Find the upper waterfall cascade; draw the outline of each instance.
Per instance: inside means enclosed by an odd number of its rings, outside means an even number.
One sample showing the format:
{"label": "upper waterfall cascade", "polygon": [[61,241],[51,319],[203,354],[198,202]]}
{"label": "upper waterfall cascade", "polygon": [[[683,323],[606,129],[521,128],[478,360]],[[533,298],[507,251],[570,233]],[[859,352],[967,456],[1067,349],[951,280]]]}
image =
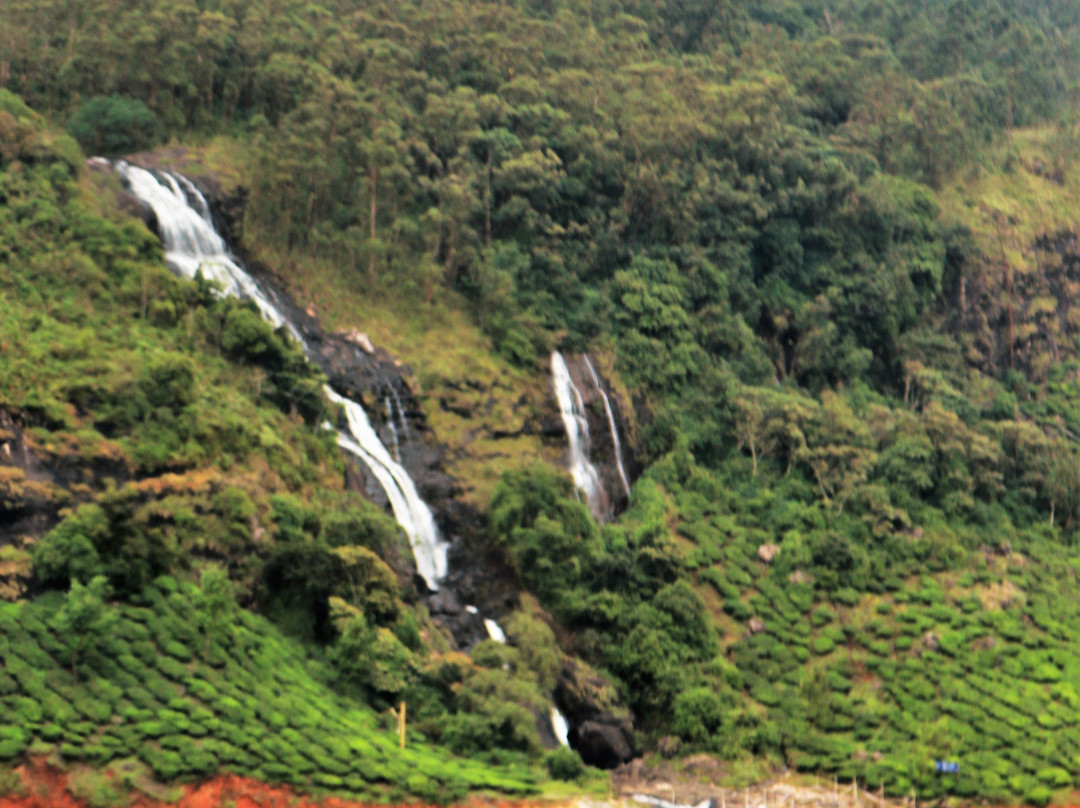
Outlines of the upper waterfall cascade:
{"label": "upper waterfall cascade", "polygon": [[285,325],[302,345],[300,333],[278,308],[229,254],[225,242],[214,228],[205,198],[187,178],[167,172],[154,173],[121,161],[114,166],[134,195],[151,207],[156,217],[166,251],[166,261],[177,274],[193,280],[201,270],[204,277],[219,284],[224,293],[253,301],[264,317],[276,327]]}
{"label": "upper waterfall cascade", "polygon": [[[286,326],[309,356],[310,351],[297,328],[248,273],[229,255],[225,242],[214,228],[206,199],[187,178],[168,172],[153,172],[119,161],[115,167],[134,195],[151,207],[156,217],[170,267],[184,277],[193,278],[201,271],[203,276],[220,284],[224,293],[253,301],[265,318],[276,327]],[[396,519],[408,536],[414,553],[417,569],[431,590],[438,589],[438,581],[446,575],[448,544],[441,539],[431,511],[420,497],[412,479],[381,442],[361,405],[325,387],[327,398],[343,407],[348,427],[346,431],[338,430],[338,445],[365,463],[384,489]],[[394,394],[406,433],[404,410]]]}
{"label": "upper waterfall cascade", "polygon": [[562,420],[567,433],[570,456],[570,471],[576,487],[584,494],[588,506],[595,516],[603,512],[603,490],[598,472],[589,459],[589,426],[585,416],[583,399],[572,379],[564,357],[556,350],[551,357],[553,382]]}

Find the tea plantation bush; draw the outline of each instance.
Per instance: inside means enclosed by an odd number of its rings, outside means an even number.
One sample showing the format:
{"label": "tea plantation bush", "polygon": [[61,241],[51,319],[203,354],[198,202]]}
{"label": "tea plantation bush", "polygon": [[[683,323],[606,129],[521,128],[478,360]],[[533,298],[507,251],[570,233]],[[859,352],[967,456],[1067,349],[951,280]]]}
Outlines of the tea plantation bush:
{"label": "tea plantation bush", "polygon": [[78,681],[72,682],[67,657],[42,650],[56,645],[48,619],[60,601],[54,593],[30,602],[0,605],[0,664],[5,672],[0,708],[6,722],[0,728],[0,761],[18,760],[33,744],[38,753],[54,747],[64,758],[102,766],[111,761],[138,756],[160,780],[206,776],[221,769],[305,788],[329,789],[369,799],[385,794],[435,801],[483,788],[524,795],[536,791],[538,772],[527,768],[508,768],[451,757],[448,752],[411,740],[405,750],[398,749],[396,733],[383,729],[376,713],[341,698],[309,673],[310,662],[301,646],[282,637],[266,620],[248,615],[227,625],[227,646],[236,652],[222,657],[216,667],[202,660],[202,638],[182,618],[193,609],[197,588],[162,577],[143,591],[146,606],[114,605],[114,646],[127,642],[124,637],[144,636],[145,655],[119,654],[114,662],[107,643],[84,650]]}

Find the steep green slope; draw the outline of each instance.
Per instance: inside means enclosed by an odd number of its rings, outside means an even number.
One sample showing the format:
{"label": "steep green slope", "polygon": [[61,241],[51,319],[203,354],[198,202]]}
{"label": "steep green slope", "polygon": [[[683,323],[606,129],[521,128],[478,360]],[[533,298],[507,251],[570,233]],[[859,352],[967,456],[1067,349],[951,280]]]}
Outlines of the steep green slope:
{"label": "steep green slope", "polygon": [[[464,749],[536,751],[524,713],[550,685],[550,670],[488,687],[502,656],[559,658],[553,638],[609,675],[633,710],[645,749],[700,751],[858,778],[891,792],[1039,801],[1063,797],[1080,773],[1070,712],[1080,675],[1072,652],[1074,551],[1080,517],[1080,323],[1075,176],[1079,22],[1074,3],[848,2],[519,2],[208,2],[192,7],[145,0],[105,31],[91,15],[59,27],[66,4],[12,1],[1,10],[0,75],[90,146],[126,150],[172,136],[192,143],[247,196],[237,239],[334,327],[369,329],[411,364],[436,438],[447,444],[467,501],[487,512],[487,545],[557,622],[534,648],[488,649],[449,689],[432,668],[380,692],[358,663],[339,673],[377,703],[405,694],[424,702],[425,730]],[[337,463],[325,437],[284,419],[316,421],[291,350],[237,308],[155,276],[129,272],[100,245],[94,266],[117,267],[129,321],[147,319],[213,357],[192,371],[204,391],[269,445],[225,444],[209,465],[240,470],[238,487],[277,539],[314,543],[301,581],[342,560],[327,525],[348,494],[322,501],[312,491]],[[184,370],[168,352],[83,394],[68,378],[85,349],[43,296],[29,300],[63,325],[35,328],[12,402],[54,432],[101,463],[112,456],[157,479],[169,457],[201,470],[198,446],[225,439],[155,401]],[[627,511],[614,525],[597,526],[563,477],[534,462],[553,459],[526,427],[543,409],[546,353],[555,347],[601,353],[639,410],[635,449],[643,468]],[[284,609],[295,633],[324,640],[378,637],[407,647],[424,617],[408,591],[393,592],[408,607],[379,618],[379,597],[339,623],[292,606],[342,596],[342,587],[298,587]],[[6,245],[38,232],[46,255],[79,211],[34,203],[11,218]],[[244,499],[210,488],[192,508],[214,539],[251,515]],[[113,583],[133,595],[155,574],[201,558],[196,533],[173,530],[179,553],[130,578],[110,566]],[[87,492],[25,478],[5,484],[48,512]],[[514,693],[517,711],[470,725],[471,693]],[[397,535],[357,503],[353,514],[390,560]],[[32,167],[33,182],[56,189],[77,158]],[[212,374],[226,361],[249,364],[246,396]],[[238,543],[232,575],[254,593],[258,574],[239,563],[261,550]],[[121,228],[104,239],[152,252],[145,232]],[[286,449],[265,466],[293,472],[281,482],[260,472],[282,427]],[[934,777],[933,759],[961,759],[959,777]],[[18,127],[0,118],[5,150]],[[33,164],[34,142],[13,152]]]}
{"label": "steep green slope", "polygon": [[73,682],[64,639],[50,627],[61,600],[57,595],[0,607],[0,653],[5,661],[0,686],[6,722],[0,737],[0,757],[11,761],[27,751],[100,765],[124,758],[138,758],[162,781],[229,771],[309,789],[325,789],[380,801],[410,797],[443,803],[479,789],[519,795],[537,791],[537,774],[524,768],[516,771],[464,759],[425,746],[421,737],[411,734],[405,749],[399,749],[395,722],[337,694],[323,684],[328,673],[295,642],[284,638],[267,620],[241,612],[215,632],[209,644],[198,629],[198,588],[164,577],[143,589],[138,604],[114,606],[115,624],[83,656]]}
{"label": "steep green slope", "polygon": [[[413,585],[408,544],[392,520],[344,484],[344,466],[332,432],[316,426],[335,415],[321,394],[322,375],[287,337],[264,323],[254,308],[220,296],[205,283],[180,281],[165,269],[157,239],[117,201],[118,182],[111,173],[85,168],[76,144],[54,133],[16,97],[0,90],[0,122],[5,149],[0,167],[0,334],[5,371],[0,377],[0,548],[5,600],[24,600],[4,608],[0,638],[0,687],[4,717],[0,757],[15,762],[25,753],[57,754],[56,760],[84,760],[97,765],[137,755],[158,778],[193,777],[224,768],[309,788],[350,791],[368,798],[449,800],[480,789],[529,794],[539,789],[541,752],[534,715],[545,714],[551,684],[519,650],[477,645],[477,660],[448,652],[448,636],[431,622]],[[91,584],[111,625],[104,636],[59,621],[85,590]],[[385,711],[405,699],[411,708],[409,748],[399,753]],[[549,629],[521,614],[521,648],[555,647]],[[220,608],[213,633],[199,621],[215,590]],[[274,622],[236,609],[235,599]]]}

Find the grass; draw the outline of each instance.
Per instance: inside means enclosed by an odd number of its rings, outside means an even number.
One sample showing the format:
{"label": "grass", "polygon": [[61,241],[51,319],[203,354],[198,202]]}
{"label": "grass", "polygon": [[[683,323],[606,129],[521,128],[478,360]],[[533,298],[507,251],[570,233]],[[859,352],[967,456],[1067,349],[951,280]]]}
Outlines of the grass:
{"label": "grass", "polygon": [[412,737],[405,750],[398,749],[395,729],[383,716],[339,697],[320,681],[320,663],[264,619],[244,612],[204,662],[201,637],[193,629],[192,586],[165,577],[146,590],[142,606],[115,605],[120,622],[79,665],[79,679],[73,681],[59,641],[47,623],[58,599],[54,596],[0,607],[0,656],[3,674],[0,709],[10,720],[0,733],[0,761],[16,761],[33,746],[70,764],[88,764],[74,781],[90,804],[110,804],[110,778],[97,770],[107,767],[150,773],[161,782],[205,776],[222,770],[310,790],[321,790],[381,801],[414,798],[443,802],[480,791],[524,795],[537,793],[541,777],[529,768],[502,768],[453,757]]}
{"label": "grass", "polygon": [[[988,151],[982,165],[976,166],[938,193],[946,219],[969,227],[980,240],[988,255],[996,257],[1000,255],[1002,237],[1010,259],[1025,260],[1023,252],[1037,236],[1069,230],[1075,231],[1080,223],[1080,176],[1072,166],[1072,155],[1057,158],[1064,166],[1060,184],[1048,176],[1053,167],[1061,136],[1052,126],[1013,130],[1008,141]],[[1041,175],[1032,170],[1040,162],[1045,168]]]}

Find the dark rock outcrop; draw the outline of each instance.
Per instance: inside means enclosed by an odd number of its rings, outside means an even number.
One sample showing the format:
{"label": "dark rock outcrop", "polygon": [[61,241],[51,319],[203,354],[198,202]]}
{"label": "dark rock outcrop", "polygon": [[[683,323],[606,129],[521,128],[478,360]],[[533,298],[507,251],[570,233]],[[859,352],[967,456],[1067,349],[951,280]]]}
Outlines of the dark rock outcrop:
{"label": "dark rock outcrop", "polygon": [[569,742],[585,763],[599,768],[612,769],[634,758],[636,749],[632,718],[628,708],[621,703],[613,686],[581,660],[569,658],[564,663],[554,694],[556,703],[564,714],[570,727]]}

